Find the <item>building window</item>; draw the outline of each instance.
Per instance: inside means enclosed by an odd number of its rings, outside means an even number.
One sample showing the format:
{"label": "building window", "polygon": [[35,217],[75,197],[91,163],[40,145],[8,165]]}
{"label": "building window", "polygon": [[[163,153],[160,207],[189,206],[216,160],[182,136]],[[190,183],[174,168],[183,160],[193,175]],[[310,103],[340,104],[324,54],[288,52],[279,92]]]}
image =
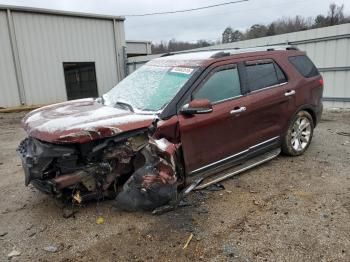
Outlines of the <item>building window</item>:
{"label": "building window", "polygon": [[98,92],[96,79],[95,62],[64,62],[63,64],[66,86],[67,96],[68,100],[72,100],[76,99],[92,97],[98,97]]}

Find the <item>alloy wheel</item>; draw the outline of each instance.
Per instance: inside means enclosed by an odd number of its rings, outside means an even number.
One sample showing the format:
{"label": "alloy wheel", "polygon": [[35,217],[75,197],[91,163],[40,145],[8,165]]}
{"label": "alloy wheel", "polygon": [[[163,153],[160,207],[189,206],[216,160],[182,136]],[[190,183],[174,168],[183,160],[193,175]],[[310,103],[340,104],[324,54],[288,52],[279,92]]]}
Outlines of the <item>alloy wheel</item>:
{"label": "alloy wheel", "polygon": [[310,120],[306,117],[302,116],[303,117],[298,117],[294,123],[291,135],[291,144],[294,149],[295,150],[299,152],[304,150],[308,145],[310,141],[311,135],[311,124]]}

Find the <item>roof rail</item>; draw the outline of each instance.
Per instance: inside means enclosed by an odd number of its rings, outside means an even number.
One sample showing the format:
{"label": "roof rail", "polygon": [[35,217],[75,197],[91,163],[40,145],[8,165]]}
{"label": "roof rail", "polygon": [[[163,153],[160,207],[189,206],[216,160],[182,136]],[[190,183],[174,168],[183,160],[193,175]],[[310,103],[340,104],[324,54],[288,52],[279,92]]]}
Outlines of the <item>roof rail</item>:
{"label": "roof rail", "polygon": [[228,52],[221,51],[221,52],[216,53],[211,56],[211,58],[219,58],[227,56],[228,56],[232,55]]}
{"label": "roof rail", "polygon": [[[267,45],[263,46],[244,48],[239,48],[235,47],[231,48],[212,48],[197,50],[190,50],[174,52],[166,53],[160,56],[165,57],[179,55],[185,56],[188,55],[187,59],[194,59],[194,57],[198,60],[203,59],[215,59],[224,57],[228,56],[254,52],[272,51],[295,50],[300,50],[296,47],[291,45]],[[191,57],[191,54],[203,54],[201,55],[196,55]]]}
{"label": "roof rail", "polygon": [[300,50],[295,46],[290,46],[285,49],[287,50]]}

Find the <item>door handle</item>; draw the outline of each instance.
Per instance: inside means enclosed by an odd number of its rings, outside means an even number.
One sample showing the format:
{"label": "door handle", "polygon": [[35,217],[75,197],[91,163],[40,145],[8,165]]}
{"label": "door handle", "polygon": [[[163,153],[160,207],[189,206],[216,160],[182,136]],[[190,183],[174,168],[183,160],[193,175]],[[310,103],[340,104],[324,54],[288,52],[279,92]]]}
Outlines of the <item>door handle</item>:
{"label": "door handle", "polygon": [[236,107],[238,108],[234,108],[234,109],[230,111],[230,114],[234,114],[239,113],[246,111],[246,107]]}
{"label": "door handle", "polygon": [[295,90],[292,90],[288,91],[284,94],[286,97],[295,95],[296,93],[296,91]]}

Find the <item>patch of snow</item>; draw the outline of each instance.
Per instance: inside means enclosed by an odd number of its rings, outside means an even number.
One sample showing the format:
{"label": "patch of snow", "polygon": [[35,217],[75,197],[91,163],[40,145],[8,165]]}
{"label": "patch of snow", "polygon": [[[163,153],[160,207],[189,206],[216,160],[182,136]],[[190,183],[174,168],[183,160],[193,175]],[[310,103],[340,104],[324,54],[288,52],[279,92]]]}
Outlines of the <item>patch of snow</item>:
{"label": "patch of snow", "polygon": [[132,105],[135,110],[145,110],[158,112],[162,110],[174,97],[191,76],[195,69],[189,68],[192,71],[188,74],[183,74],[171,72],[169,71],[174,67],[160,66],[144,66],[137,70],[124,79],[111,90],[103,96],[106,105],[112,106],[118,102],[126,102]]}
{"label": "patch of snow", "polygon": [[27,118],[26,123],[29,123],[43,119],[42,118],[40,110],[39,112],[34,112],[30,115],[31,116]]}
{"label": "patch of snow", "polygon": [[[136,121],[137,117],[130,115],[122,116],[129,112],[124,110],[105,106],[87,112],[81,111],[76,111],[80,108],[76,108],[69,110],[70,105],[65,107],[54,109],[51,111],[44,112],[39,112],[33,115],[26,120],[26,124],[30,125],[32,121],[37,121],[41,120],[43,122],[34,128],[38,129],[37,130],[45,132],[52,132],[76,128],[85,127],[83,128],[94,127],[104,125],[114,125],[119,123],[128,123],[128,121]],[[142,117],[142,119],[146,118],[148,119],[154,117],[154,115],[149,115]],[[49,117],[45,118],[46,113]],[[54,118],[49,118],[54,115]]]}
{"label": "patch of snow", "polygon": [[28,113],[31,115],[43,110],[44,109],[51,109],[56,107],[65,105],[70,104],[72,104],[72,102],[80,102],[78,103],[86,102],[90,102],[90,103],[94,101],[94,99],[92,98],[85,98],[83,99],[79,99],[72,101],[67,101],[53,104],[41,107],[30,112]]}
{"label": "patch of snow", "polygon": [[134,114],[136,115],[129,115],[123,116],[107,119],[96,121],[90,123],[82,124],[75,127],[84,129],[99,126],[107,126],[105,127],[111,126],[115,126],[129,124],[129,123],[145,121],[149,120],[153,120],[157,117],[154,115],[140,115]]}

